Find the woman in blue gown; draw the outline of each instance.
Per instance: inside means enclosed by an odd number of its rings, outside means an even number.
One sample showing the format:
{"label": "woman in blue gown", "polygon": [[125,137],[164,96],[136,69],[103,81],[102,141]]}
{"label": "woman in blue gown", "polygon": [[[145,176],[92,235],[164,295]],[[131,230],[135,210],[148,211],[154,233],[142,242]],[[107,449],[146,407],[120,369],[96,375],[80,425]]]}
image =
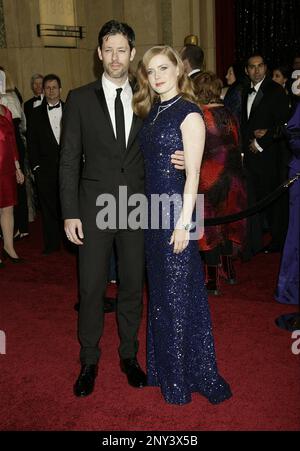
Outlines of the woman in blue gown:
{"label": "woman in blue gown", "polygon": [[[299,296],[300,288],[299,284],[300,272],[300,257],[299,253],[300,243],[300,179],[291,186],[289,194],[290,195],[289,204],[289,225],[283,252],[275,299],[282,303],[291,304],[299,304],[300,301]],[[296,174],[300,173],[300,102],[288,123],[286,129],[286,134],[289,141],[290,148],[293,154],[293,157],[289,164],[289,178],[293,178]]]}
{"label": "woman in blue gown", "polygon": [[[219,374],[217,368],[206,289],[204,283],[203,272],[196,239],[190,240],[190,232],[192,228],[193,212],[196,200],[201,162],[205,137],[205,127],[190,81],[184,73],[183,65],[177,52],[167,46],[156,46],[147,51],[139,67],[138,76],[138,90],[135,94],[133,104],[135,113],[146,120],[140,134],[141,147],[145,161],[145,184],[149,210],[149,218],[153,219],[151,204],[154,195],[180,195],[183,199],[179,218],[175,218],[175,206],[169,210],[164,203],[159,214],[160,228],[149,227],[145,232],[146,261],[149,289],[148,334],[147,349],[147,365],[148,385],[159,386],[166,401],[173,404],[184,404],[190,402],[192,392],[199,392],[215,405],[231,397],[230,387]],[[184,149],[186,171],[177,171],[170,162],[170,157],[176,149]],[[167,220],[171,223],[166,228]]]}

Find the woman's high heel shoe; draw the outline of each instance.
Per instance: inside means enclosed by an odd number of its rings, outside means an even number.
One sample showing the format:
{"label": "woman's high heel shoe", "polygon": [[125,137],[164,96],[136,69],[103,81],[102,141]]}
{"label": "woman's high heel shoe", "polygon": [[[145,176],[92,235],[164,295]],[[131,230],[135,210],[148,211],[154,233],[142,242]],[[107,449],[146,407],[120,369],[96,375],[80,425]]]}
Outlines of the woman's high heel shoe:
{"label": "woman's high heel shoe", "polygon": [[2,254],[2,259],[4,260],[9,259],[11,262],[16,263],[23,263],[24,261],[24,259],[18,257],[18,258],[13,257],[10,255],[8,253],[5,249],[3,249]]}

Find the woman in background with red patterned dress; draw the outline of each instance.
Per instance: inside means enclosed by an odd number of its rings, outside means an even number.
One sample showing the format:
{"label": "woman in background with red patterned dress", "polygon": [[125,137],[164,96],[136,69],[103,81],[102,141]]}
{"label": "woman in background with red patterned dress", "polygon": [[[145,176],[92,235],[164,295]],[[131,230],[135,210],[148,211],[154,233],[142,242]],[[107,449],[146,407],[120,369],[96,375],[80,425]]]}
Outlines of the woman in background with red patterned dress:
{"label": "woman in background with red patterned dress", "polygon": [[[233,114],[225,107],[220,99],[222,87],[222,82],[213,72],[203,72],[193,80],[198,98],[200,103],[206,128],[206,137],[204,153],[200,172],[199,193],[204,195],[204,213],[205,219],[225,216],[237,213],[245,209],[247,205],[245,187],[242,172],[242,164],[239,143],[239,130],[237,120]],[[229,284],[236,284],[236,279],[232,257],[243,245],[246,233],[246,225],[245,220],[216,226],[205,227],[204,235],[199,241],[200,250],[206,266],[206,284],[209,294],[219,295],[219,276],[223,275]]]}
{"label": "woman in background with red patterned dress", "polygon": [[[8,108],[0,104],[0,221],[4,244],[2,254],[2,259],[8,258],[11,262],[18,263],[22,261],[18,256],[14,248],[13,237],[14,224],[13,209],[17,202],[17,183],[23,184],[24,180],[24,176],[20,168],[18,158],[18,154],[15,136],[15,132],[11,113]],[[0,267],[4,266],[0,258]]]}

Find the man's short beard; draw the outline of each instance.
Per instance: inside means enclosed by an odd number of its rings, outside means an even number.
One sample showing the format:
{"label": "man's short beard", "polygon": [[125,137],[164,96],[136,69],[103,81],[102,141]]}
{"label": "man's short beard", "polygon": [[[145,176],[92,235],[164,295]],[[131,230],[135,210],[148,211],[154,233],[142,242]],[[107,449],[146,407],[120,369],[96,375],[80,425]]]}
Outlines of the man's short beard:
{"label": "man's short beard", "polygon": [[117,71],[111,71],[109,67],[105,69],[107,70],[106,71],[111,78],[115,78],[117,79],[122,78],[127,75],[128,71],[123,68]]}

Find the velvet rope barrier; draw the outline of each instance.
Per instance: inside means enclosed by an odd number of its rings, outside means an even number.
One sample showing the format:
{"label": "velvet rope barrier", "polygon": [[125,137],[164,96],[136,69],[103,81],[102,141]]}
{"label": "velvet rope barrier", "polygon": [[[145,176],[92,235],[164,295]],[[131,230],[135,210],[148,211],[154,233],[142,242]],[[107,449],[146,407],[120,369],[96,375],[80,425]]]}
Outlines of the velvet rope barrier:
{"label": "velvet rope barrier", "polygon": [[222,217],[212,218],[208,218],[204,220],[204,226],[212,226],[230,223],[235,222],[258,213],[266,207],[278,197],[295,182],[300,179],[300,173],[296,173],[296,175],[283,183],[267,196],[254,205],[245,210],[235,214]]}

